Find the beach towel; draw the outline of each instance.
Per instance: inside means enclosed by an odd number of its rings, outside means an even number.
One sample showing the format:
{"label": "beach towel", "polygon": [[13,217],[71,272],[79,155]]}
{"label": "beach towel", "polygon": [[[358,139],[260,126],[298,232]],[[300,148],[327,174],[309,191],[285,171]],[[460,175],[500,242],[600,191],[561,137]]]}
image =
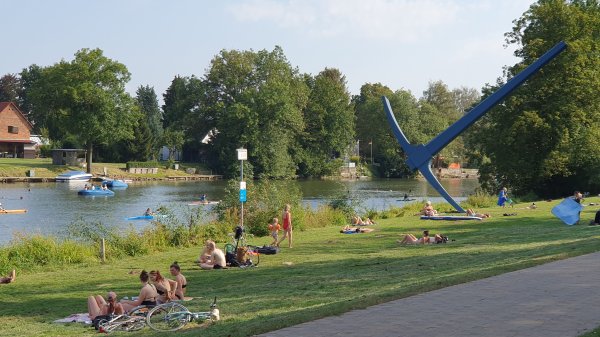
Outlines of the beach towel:
{"label": "beach towel", "polygon": [[566,198],[560,203],[554,207],[551,211],[553,215],[554,215],[568,225],[574,225],[579,221],[580,217],[580,213],[583,208],[583,206],[576,202],[571,198]]}
{"label": "beach towel", "polygon": [[92,321],[89,316],[88,313],[79,313],[77,314],[73,314],[65,318],[56,320],[55,319],[54,323],[81,323],[89,325],[93,324],[92,323]]}

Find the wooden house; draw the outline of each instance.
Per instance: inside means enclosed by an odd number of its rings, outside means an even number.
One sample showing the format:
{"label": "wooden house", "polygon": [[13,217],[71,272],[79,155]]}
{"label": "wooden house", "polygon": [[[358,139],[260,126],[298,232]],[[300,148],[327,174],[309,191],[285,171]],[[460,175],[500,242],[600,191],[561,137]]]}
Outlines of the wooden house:
{"label": "wooden house", "polygon": [[30,138],[30,134],[33,128],[32,124],[29,122],[17,106],[12,102],[0,102],[0,157],[25,158],[35,158],[36,155],[35,144]]}

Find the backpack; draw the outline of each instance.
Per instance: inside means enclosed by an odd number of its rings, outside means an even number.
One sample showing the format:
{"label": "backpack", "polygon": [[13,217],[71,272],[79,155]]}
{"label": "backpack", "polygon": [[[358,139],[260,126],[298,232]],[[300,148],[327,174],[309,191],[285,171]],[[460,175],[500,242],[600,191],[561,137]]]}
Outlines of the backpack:
{"label": "backpack", "polygon": [[236,254],[232,252],[228,252],[225,254],[226,264],[233,267],[239,267],[239,263],[236,258]]}
{"label": "backpack", "polygon": [[109,321],[112,319],[112,315],[97,315],[92,321],[92,326],[97,330],[99,330],[100,325]]}
{"label": "backpack", "polygon": [[257,247],[256,251],[260,254],[271,255],[276,254],[278,251],[277,247],[265,246],[261,246],[263,247]]}

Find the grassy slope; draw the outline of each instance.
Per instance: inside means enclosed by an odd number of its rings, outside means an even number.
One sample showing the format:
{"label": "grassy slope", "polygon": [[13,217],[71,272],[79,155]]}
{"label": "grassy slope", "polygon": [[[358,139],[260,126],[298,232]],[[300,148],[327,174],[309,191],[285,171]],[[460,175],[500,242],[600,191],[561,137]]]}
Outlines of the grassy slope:
{"label": "grassy slope", "polygon": [[[555,203],[540,202],[537,210],[492,208],[494,218],[479,222],[458,222],[422,221],[415,217],[381,220],[372,234],[341,235],[338,228],[328,227],[296,233],[296,243],[293,249],[284,249],[277,255],[263,256],[259,267],[250,269],[232,269],[220,271],[200,271],[191,263],[197,256],[199,248],[180,249],[144,257],[123,259],[106,265],[78,266],[19,275],[16,283],[0,286],[0,296],[4,305],[0,306],[0,334],[4,336],[70,336],[95,335],[92,329],[76,324],[62,325],[49,322],[76,312],[86,312],[86,296],[114,290],[121,296],[137,294],[139,287],[137,276],[127,273],[131,270],[159,268],[163,272],[173,260],[179,261],[188,280],[188,295],[203,298],[188,303],[191,310],[205,310],[212,296],[219,296],[222,321],[201,331],[203,336],[247,336],[390,300],[556,260],[600,250],[600,227],[590,227],[586,225],[564,226],[548,212]],[[395,242],[401,232],[417,234],[425,228],[446,234],[457,241],[444,245],[412,246],[399,247]],[[184,336],[197,336],[200,332],[196,324],[189,324],[187,329],[180,333]],[[598,206],[591,206],[582,213],[583,224],[592,218]],[[132,336],[149,335],[151,331],[146,329],[141,332],[126,334]],[[269,243],[269,238],[255,239],[256,244]],[[504,212],[517,212],[518,216],[502,217]],[[585,201],[599,202],[597,197]]]}
{"label": "grassy slope", "polygon": [[[0,177],[25,177],[29,170],[35,170],[35,177],[44,177],[51,178],[55,177],[59,174],[68,170],[83,170],[82,168],[74,166],[52,165],[51,158],[28,159],[14,158],[0,158]],[[92,168],[92,173],[96,175],[103,175],[103,168],[106,167],[108,175],[112,177],[141,178],[164,178],[168,176],[183,176],[187,175],[185,172],[186,164],[180,164],[180,170],[165,169],[161,167],[158,174],[154,175],[130,174],[125,171],[125,163],[93,163]],[[203,170],[204,175],[209,171]],[[197,164],[192,165],[197,167]]]}

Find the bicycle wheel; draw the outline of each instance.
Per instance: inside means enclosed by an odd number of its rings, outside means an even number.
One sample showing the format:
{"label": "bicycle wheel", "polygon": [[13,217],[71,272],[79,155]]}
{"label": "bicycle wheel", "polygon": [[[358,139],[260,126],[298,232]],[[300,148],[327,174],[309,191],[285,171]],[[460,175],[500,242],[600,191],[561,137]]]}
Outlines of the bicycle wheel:
{"label": "bicycle wheel", "polygon": [[156,307],[149,311],[146,320],[147,325],[151,327],[153,330],[160,331],[175,331],[186,325],[190,320],[190,311],[184,306],[175,302],[170,302]]}

